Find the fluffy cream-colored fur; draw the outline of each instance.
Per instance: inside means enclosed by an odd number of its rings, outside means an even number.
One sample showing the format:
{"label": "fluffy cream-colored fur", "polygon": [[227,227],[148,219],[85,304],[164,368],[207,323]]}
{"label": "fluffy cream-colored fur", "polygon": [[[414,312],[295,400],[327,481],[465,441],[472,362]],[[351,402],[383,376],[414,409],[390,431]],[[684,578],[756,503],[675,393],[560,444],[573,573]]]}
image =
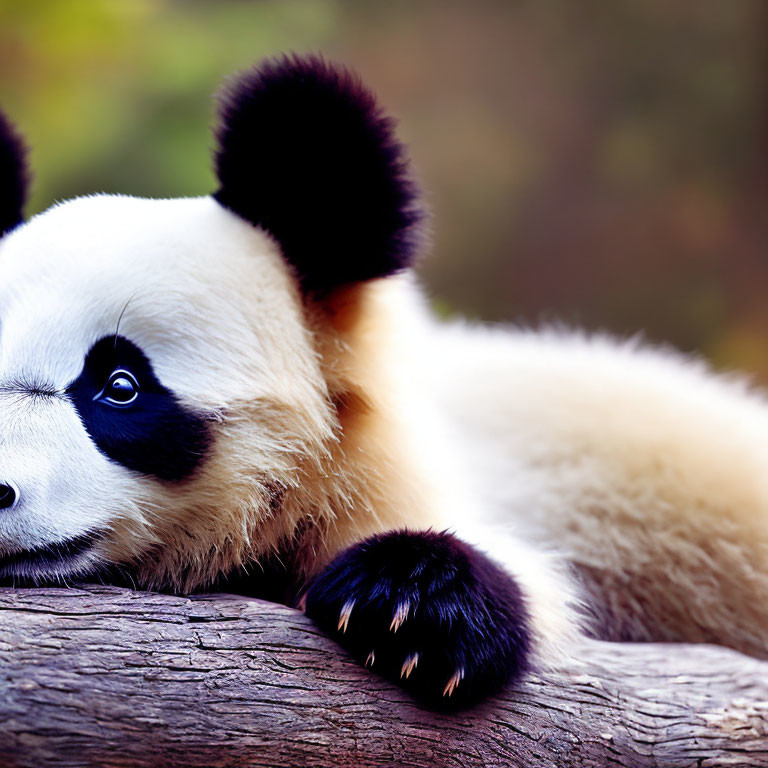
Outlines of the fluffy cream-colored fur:
{"label": "fluffy cream-colored fur", "polygon": [[591,630],[609,638],[719,642],[759,656],[768,656],[768,402],[738,379],[715,375],[703,364],[670,351],[645,348],[638,344],[568,332],[512,332],[455,326],[436,336],[431,361],[436,396],[444,410],[454,416],[468,474],[476,480],[483,510],[492,526],[514,526],[524,537],[556,548],[575,568],[588,604],[596,617]]}
{"label": "fluffy cream-colored fur", "polygon": [[[0,375],[2,388],[0,480],[20,489],[20,503],[0,516],[0,555],[97,531],[97,546],[57,575],[65,578],[109,561],[137,567],[140,584],[186,590],[203,587],[225,572],[277,552],[308,577],[342,548],[370,534],[400,527],[448,527],[489,552],[517,577],[527,598],[542,649],[556,648],[576,625],[572,608],[581,601],[598,620],[590,627],[614,638],[714,640],[759,655],[768,654],[768,407],[761,396],[674,353],[568,332],[531,332],[439,324],[431,318],[410,274],[345,288],[318,301],[301,297],[293,276],[269,238],[207,198],[159,201],[97,195],[55,207],[0,241]],[[193,478],[181,483],[162,482],[130,472],[104,457],[93,445],[62,390],[78,375],[91,344],[118,329],[142,348],[161,382],[189,406],[209,414],[214,436],[212,451]],[[55,396],[30,396],[17,382],[44,384],[58,391]]]}

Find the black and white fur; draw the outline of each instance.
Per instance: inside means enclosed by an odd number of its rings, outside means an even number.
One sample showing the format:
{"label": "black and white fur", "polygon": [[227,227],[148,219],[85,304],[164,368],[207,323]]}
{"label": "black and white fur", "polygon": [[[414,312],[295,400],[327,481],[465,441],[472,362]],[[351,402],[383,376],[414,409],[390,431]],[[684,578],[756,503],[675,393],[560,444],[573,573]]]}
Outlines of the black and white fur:
{"label": "black and white fur", "polygon": [[221,586],[295,602],[360,660],[434,706],[463,707],[491,694],[531,666],[566,651],[579,628],[575,604],[597,619],[585,629],[609,638],[717,641],[762,657],[768,653],[768,409],[761,395],[674,354],[578,333],[511,331],[438,324],[430,317],[410,270],[419,249],[424,216],[403,148],[369,91],[350,73],[317,57],[287,57],[267,62],[231,82],[222,93],[215,160],[220,187],[211,197],[159,201],[102,195],[71,200],[22,224],[27,175],[20,141],[5,119],[0,121],[0,576],[8,581],[126,578],[144,587],[188,591]]}

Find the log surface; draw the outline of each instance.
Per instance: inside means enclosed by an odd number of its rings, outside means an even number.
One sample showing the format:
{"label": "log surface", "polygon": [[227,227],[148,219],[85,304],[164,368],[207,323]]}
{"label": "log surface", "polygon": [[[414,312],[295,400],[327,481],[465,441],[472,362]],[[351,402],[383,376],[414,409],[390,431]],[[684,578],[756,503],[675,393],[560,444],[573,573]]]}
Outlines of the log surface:
{"label": "log surface", "polygon": [[437,715],[421,709],[396,688],[360,667],[298,612],[278,605],[224,595],[184,598],[99,586],[70,589],[0,589],[0,765],[12,768],[74,766],[307,766],[396,766],[434,768],[573,766],[682,767],[768,766],[768,663],[712,646],[614,644],[585,640],[577,662],[533,676],[498,699],[459,715]]}

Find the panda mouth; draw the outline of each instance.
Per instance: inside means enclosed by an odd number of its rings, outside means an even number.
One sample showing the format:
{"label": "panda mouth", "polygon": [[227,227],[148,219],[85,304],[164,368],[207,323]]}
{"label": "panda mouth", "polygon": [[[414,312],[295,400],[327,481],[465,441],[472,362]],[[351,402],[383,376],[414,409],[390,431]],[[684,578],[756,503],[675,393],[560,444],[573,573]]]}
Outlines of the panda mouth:
{"label": "panda mouth", "polygon": [[86,533],[63,541],[46,544],[40,547],[21,550],[0,558],[0,576],[42,577],[53,574],[65,572],[75,564],[79,558],[91,549],[99,537],[97,533]]}

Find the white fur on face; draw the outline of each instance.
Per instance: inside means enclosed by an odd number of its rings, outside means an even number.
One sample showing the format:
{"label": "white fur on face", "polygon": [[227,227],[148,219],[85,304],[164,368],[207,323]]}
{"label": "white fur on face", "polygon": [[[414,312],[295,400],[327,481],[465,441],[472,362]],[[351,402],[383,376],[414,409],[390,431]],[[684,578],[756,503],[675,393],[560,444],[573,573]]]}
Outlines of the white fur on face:
{"label": "white fur on face", "polygon": [[[62,398],[5,391],[0,398],[0,443],[2,447],[1,475],[4,482],[14,486],[18,495],[16,503],[0,515],[0,554],[7,556],[22,550],[61,543],[86,534],[107,531],[112,517],[123,511],[115,503],[119,497],[132,499],[130,479],[124,470],[110,462],[99,453],[85,432],[73,407]],[[45,564],[28,562],[24,559],[3,569],[9,575],[31,577],[82,572],[97,564],[100,558],[97,548],[76,557],[46,558]]]}
{"label": "white fur on face", "polygon": [[[46,558],[45,568],[52,574],[78,573],[101,559],[120,562],[136,558],[152,546],[174,549],[178,561],[166,569],[202,567],[194,560],[213,548],[236,562],[259,520],[253,511],[264,507],[267,481],[290,482],[296,462],[290,451],[302,449],[303,434],[290,434],[290,418],[276,435],[267,416],[261,434],[252,424],[254,411],[284,408],[316,436],[327,436],[325,393],[293,280],[275,247],[265,236],[207,198],[158,201],[98,195],[62,204],[35,218],[0,242],[0,440],[0,480],[17,488],[20,497],[11,509],[0,510],[0,557],[94,533],[99,537],[91,551],[73,558]],[[180,484],[159,481],[129,470],[103,455],[91,440],[64,390],[80,375],[86,354],[97,340],[116,333],[119,319],[119,332],[145,352],[158,379],[187,407],[210,415],[216,433],[212,453],[192,478]],[[248,421],[248,434],[222,471],[229,434],[241,428]],[[39,576],[43,564],[27,565],[6,565],[6,575]],[[211,569],[223,565],[212,557]]]}

